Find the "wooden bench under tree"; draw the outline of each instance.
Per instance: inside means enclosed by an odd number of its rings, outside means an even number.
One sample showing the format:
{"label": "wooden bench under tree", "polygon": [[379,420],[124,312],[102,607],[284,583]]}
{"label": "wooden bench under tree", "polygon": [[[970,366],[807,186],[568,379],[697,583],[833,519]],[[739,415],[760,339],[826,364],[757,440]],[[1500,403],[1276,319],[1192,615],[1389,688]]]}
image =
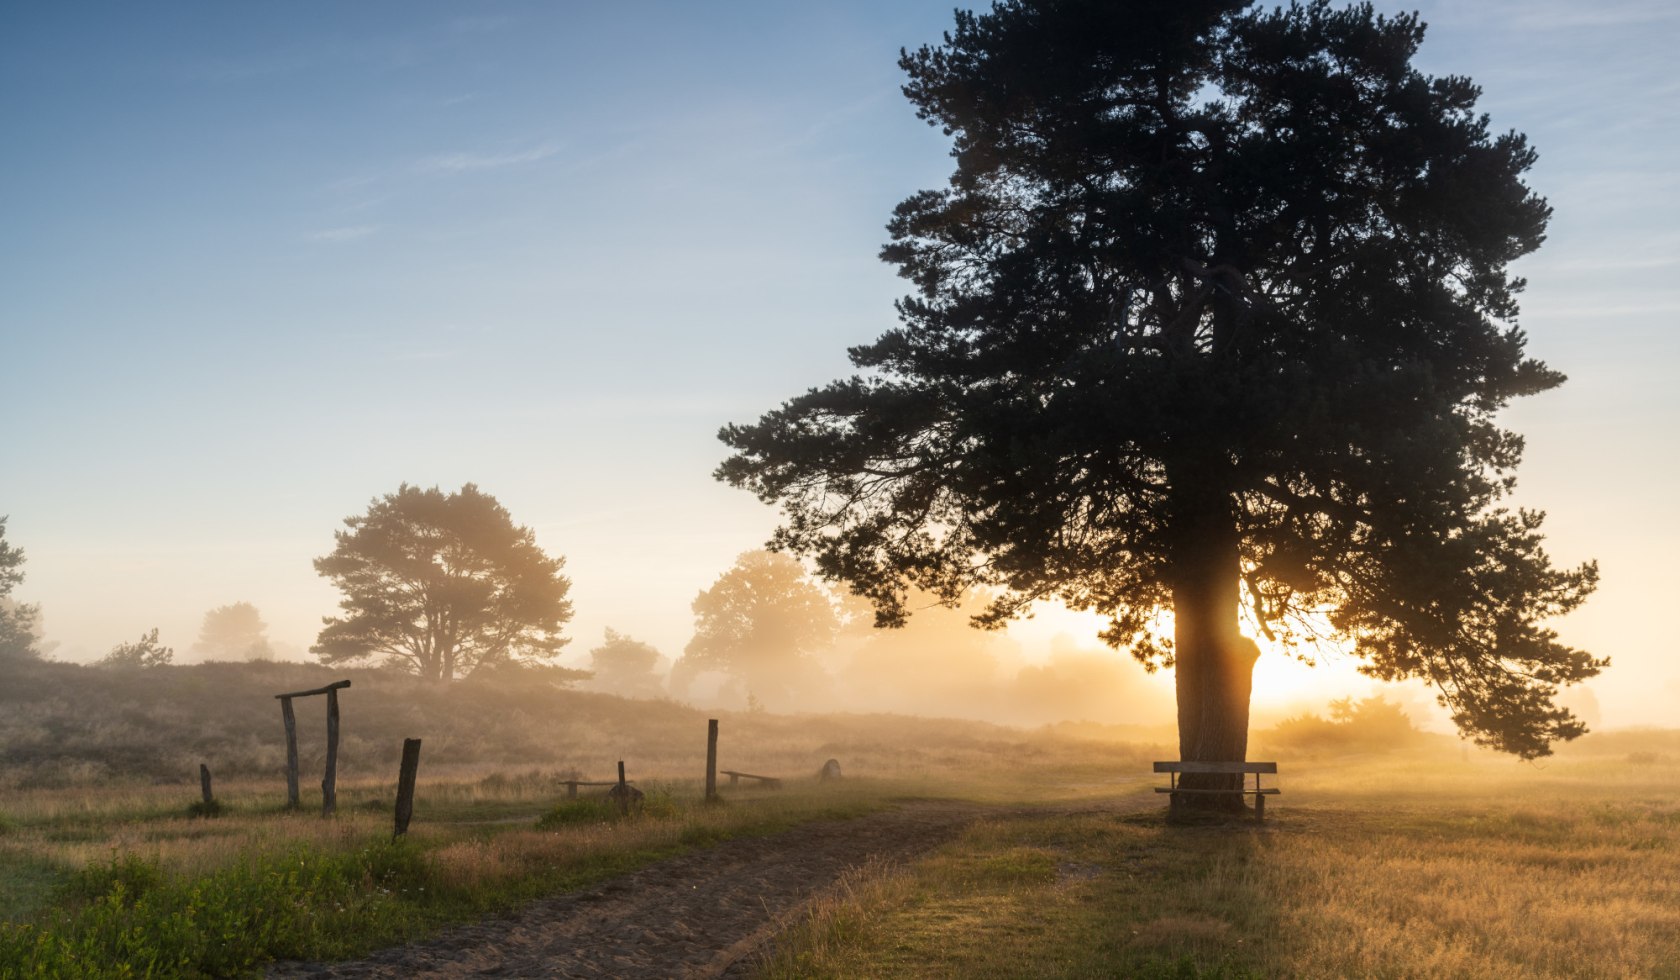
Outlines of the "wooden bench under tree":
{"label": "wooden bench under tree", "polygon": [[756,781],[769,789],[782,789],[782,782],[780,778],[776,777],[757,775],[731,770],[721,770],[722,774],[727,775],[730,779],[730,786],[738,785],[739,780],[743,778]]}
{"label": "wooden bench under tree", "polygon": [[[1154,788],[1157,793],[1253,796],[1257,821],[1264,821],[1265,797],[1281,793],[1279,788],[1261,788],[1261,774],[1277,774],[1276,762],[1212,762],[1158,761],[1153,763],[1154,773],[1170,773],[1170,786]],[[1179,785],[1179,777],[1185,774],[1237,775],[1239,779],[1236,788],[1184,788]],[[1246,777],[1250,774],[1254,776],[1253,788],[1248,787]]]}

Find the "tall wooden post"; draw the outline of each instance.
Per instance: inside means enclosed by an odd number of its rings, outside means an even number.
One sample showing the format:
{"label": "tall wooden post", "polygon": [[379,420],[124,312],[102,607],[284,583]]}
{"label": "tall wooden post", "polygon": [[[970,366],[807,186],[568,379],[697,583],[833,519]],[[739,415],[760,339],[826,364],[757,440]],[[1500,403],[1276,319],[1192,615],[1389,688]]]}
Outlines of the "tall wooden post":
{"label": "tall wooden post", "polygon": [[336,689],[327,690],[327,742],[325,772],[322,783],[323,795],[323,817],[332,815],[336,809],[336,769],[339,734],[339,709]]}
{"label": "tall wooden post", "polygon": [[708,730],[705,787],[705,801],[710,802],[716,801],[717,796],[716,776],[717,754],[717,746],[719,730],[719,721],[711,718],[708,722]]}
{"label": "tall wooden post", "polygon": [[629,809],[629,791],[626,780],[624,763],[621,759],[618,763],[618,795],[621,814],[628,815]]}
{"label": "tall wooden post", "polygon": [[207,809],[213,804],[214,800],[212,790],[212,779],[211,774],[206,764],[201,763],[200,770],[202,800]]}
{"label": "tall wooden post", "polygon": [[281,700],[287,750],[287,777],[288,809],[297,809],[300,805],[299,782],[299,765],[295,715],[291,697],[281,696]]}
{"label": "tall wooden post", "polygon": [[421,739],[414,738],[404,740],[395,811],[395,825],[393,838],[404,835],[408,828],[412,816],[413,802],[421,744]]}

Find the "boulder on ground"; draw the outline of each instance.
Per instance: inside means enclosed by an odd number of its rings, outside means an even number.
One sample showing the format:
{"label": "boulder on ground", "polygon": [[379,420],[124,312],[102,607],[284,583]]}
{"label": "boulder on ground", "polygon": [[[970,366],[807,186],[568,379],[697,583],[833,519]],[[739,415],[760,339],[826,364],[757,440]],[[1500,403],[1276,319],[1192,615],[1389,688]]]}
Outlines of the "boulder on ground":
{"label": "boulder on ground", "polygon": [[627,791],[628,802],[632,807],[640,805],[644,799],[644,793],[633,786],[615,784],[606,792],[606,798],[615,803],[620,802],[621,790]]}
{"label": "boulder on ground", "polygon": [[819,780],[824,781],[842,778],[841,768],[839,762],[835,759],[831,758],[824,763],[819,771],[818,776]]}

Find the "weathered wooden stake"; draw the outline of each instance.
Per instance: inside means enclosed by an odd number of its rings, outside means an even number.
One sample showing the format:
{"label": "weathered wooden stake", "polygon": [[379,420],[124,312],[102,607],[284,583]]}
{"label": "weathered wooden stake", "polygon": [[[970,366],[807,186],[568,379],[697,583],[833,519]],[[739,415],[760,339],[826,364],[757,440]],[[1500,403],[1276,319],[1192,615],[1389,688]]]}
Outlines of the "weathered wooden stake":
{"label": "weathered wooden stake", "polygon": [[705,801],[710,802],[715,801],[717,797],[716,772],[719,723],[717,719],[709,719],[708,724],[707,755],[705,785]]}
{"label": "weathered wooden stake", "polygon": [[326,691],[327,699],[327,744],[325,774],[322,782],[323,798],[323,817],[332,815],[336,809],[336,769],[339,734],[339,712],[336,688]]}
{"label": "weathered wooden stake", "polygon": [[618,792],[621,814],[628,815],[629,809],[629,791],[625,776],[625,764],[621,759],[618,763]]}
{"label": "weathered wooden stake", "polygon": [[212,779],[211,774],[206,764],[201,763],[200,769],[202,800],[207,809],[214,803],[212,789]]}
{"label": "weathered wooden stake", "polygon": [[295,809],[300,806],[299,781],[299,765],[295,717],[291,697],[281,697],[287,747],[287,776],[288,808]]}
{"label": "weathered wooden stake", "polygon": [[408,828],[412,816],[413,802],[421,744],[421,739],[414,738],[404,740],[395,811],[395,825],[393,838],[404,835]]}

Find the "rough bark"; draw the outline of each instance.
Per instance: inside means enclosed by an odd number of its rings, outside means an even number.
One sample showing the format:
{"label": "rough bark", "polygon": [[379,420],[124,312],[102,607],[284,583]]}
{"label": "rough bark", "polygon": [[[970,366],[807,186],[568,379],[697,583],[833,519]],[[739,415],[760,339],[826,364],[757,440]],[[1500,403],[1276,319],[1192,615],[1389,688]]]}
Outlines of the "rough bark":
{"label": "rough bark", "polygon": [[[1173,602],[1175,621],[1175,674],[1181,761],[1245,761],[1253,667],[1258,657],[1258,647],[1238,631],[1239,575],[1237,540],[1227,495],[1190,490],[1183,499],[1173,565]],[[1234,795],[1173,794],[1173,809],[1243,811],[1242,797]],[[1185,774],[1178,784],[1185,789],[1242,789],[1242,775]]]}

